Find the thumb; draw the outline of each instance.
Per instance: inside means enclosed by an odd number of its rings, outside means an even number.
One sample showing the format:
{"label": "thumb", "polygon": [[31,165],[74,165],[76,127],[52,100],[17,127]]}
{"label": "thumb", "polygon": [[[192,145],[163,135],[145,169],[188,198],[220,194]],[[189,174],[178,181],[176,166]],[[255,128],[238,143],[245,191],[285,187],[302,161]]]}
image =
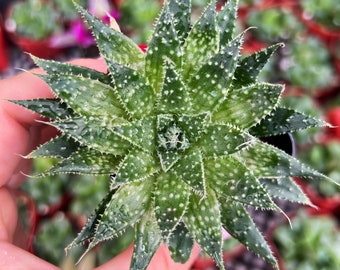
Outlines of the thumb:
{"label": "thumb", "polygon": [[[183,264],[174,262],[171,258],[170,253],[166,245],[162,244],[156,252],[151,261],[147,269],[148,270],[160,270],[158,269],[167,270],[186,270],[190,268],[196,259],[200,251],[200,249],[197,244],[195,244],[191,256],[187,262]],[[95,269],[98,270],[110,270],[114,269],[127,270],[129,269],[133,251],[133,245],[130,245],[126,250],[108,262]]]}

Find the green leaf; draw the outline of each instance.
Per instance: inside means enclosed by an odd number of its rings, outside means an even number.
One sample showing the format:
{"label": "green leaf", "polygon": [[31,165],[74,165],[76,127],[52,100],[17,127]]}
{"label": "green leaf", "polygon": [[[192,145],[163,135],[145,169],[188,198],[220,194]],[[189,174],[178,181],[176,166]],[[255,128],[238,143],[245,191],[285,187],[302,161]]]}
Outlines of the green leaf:
{"label": "green leaf", "polygon": [[314,127],[322,127],[327,126],[326,122],[320,119],[315,118],[293,110],[279,107],[274,110],[257,124],[248,131],[253,135],[259,137],[263,137],[277,135],[285,134],[285,133],[297,131]]}
{"label": "green leaf", "polygon": [[256,124],[273,110],[278,104],[283,89],[283,85],[278,85],[263,83],[258,83],[250,86],[237,89],[231,89],[225,99],[221,104],[217,112],[213,116],[213,121],[228,123],[238,126],[239,128],[246,129]]}
{"label": "green leaf", "polygon": [[45,123],[55,127],[60,130],[67,135],[72,137],[76,141],[80,142],[80,144],[85,145],[89,147],[99,151],[103,153],[108,153],[116,155],[121,155],[126,153],[131,146],[132,145],[114,133],[105,125],[107,124],[101,122],[96,119],[89,119],[78,117],[77,118],[69,119],[62,120],[49,123]]}
{"label": "green leaf", "polygon": [[77,8],[86,21],[90,27],[94,36],[101,55],[103,58],[109,62],[113,62],[133,66],[134,68],[141,69],[144,62],[144,54],[139,48],[132,40],[122,33],[114,30],[108,25],[104,23],[99,19],[92,15],[80,6],[76,5]]}
{"label": "green leaf", "polygon": [[278,269],[277,262],[264,238],[255,225],[248,213],[242,205],[241,203],[230,200],[224,200],[220,200],[220,204],[222,216],[222,222],[224,227],[233,237],[237,239],[252,251],[260,256],[273,265]]}
{"label": "green leaf", "polygon": [[204,169],[202,153],[199,149],[193,149],[185,154],[175,165],[172,170],[176,175],[178,177],[183,181],[187,183],[197,194],[197,192],[204,196],[206,195],[206,182]]}
{"label": "green leaf", "polygon": [[102,200],[98,205],[91,215],[89,217],[85,225],[75,239],[67,246],[65,250],[69,250],[73,247],[83,244],[88,240],[94,237],[97,225],[101,218],[101,217],[105,210],[113,195],[116,191],[116,188],[115,190],[111,190]]}
{"label": "green leaf", "polygon": [[108,62],[108,67],[111,75],[115,83],[115,89],[118,93],[119,97],[127,111],[133,116],[137,118],[141,118],[148,115],[152,112],[155,101],[155,95],[152,88],[144,76],[137,71],[124,65]]}
{"label": "green leaf", "polygon": [[218,48],[218,31],[216,23],[216,1],[211,1],[201,16],[196,22],[190,32],[184,44],[183,67],[183,77],[185,81],[189,78],[204,64],[217,52]]}
{"label": "green leaf", "polygon": [[130,270],[141,270],[146,269],[150,262],[154,254],[157,250],[161,243],[161,234],[156,221],[153,211],[149,211],[144,214],[140,221],[136,224],[135,229],[135,238],[134,249],[132,257],[131,265],[130,266]]}
{"label": "green leaf", "polygon": [[170,0],[169,3],[169,11],[173,18],[173,22],[174,28],[176,32],[181,43],[184,43],[190,29],[191,17],[191,1],[189,0]]}
{"label": "green leaf", "polygon": [[238,0],[229,0],[222,8],[217,14],[217,22],[219,30],[219,38],[220,48],[222,48],[226,46],[232,39],[234,32],[236,24],[237,10],[238,4]]}
{"label": "green leaf", "polygon": [[206,113],[201,113],[199,114],[183,114],[179,116],[175,116],[176,122],[177,122],[180,129],[184,132],[188,139],[189,143],[194,143],[199,140],[199,139],[204,131],[207,124],[210,119],[209,120],[209,115]]}
{"label": "green leaf", "polygon": [[239,87],[248,85],[256,82],[258,76],[260,72],[273,54],[278,48],[285,46],[281,43],[279,43],[266,48],[265,48],[248,56],[241,60],[235,72],[234,77],[235,77],[233,83],[237,88]]}
{"label": "green leaf", "polygon": [[169,249],[171,257],[175,262],[185,263],[190,257],[193,249],[194,243],[194,241],[191,236],[189,232],[182,221],[176,227],[172,234],[170,236],[168,244]]}
{"label": "green leaf", "polygon": [[148,180],[131,183],[120,187],[112,197],[101,217],[97,225],[94,237],[88,247],[86,253],[99,243],[105,240],[110,239],[116,236],[127,228],[133,225],[141,219],[150,206],[151,196],[153,188],[153,179],[146,179]]}
{"label": "green leaf", "polygon": [[155,199],[155,212],[157,220],[158,225],[161,230],[162,238],[166,243],[177,225],[180,221],[186,209],[189,202],[189,198],[191,194],[188,185],[179,178],[172,174],[168,173],[162,173],[157,176],[156,180],[157,182],[154,193]]}
{"label": "green leaf", "polygon": [[224,197],[232,200],[242,202],[240,203],[263,209],[277,209],[277,208],[266,191],[261,185],[261,184],[254,176],[250,170],[234,158],[229,156],[223,157],[223,158],[207,160],[205,162],[205,174],[207,181],[207,185],[213,188],[219,197]]}
{"label": "green leaf", "polygon": [[157,110],[163,113],[178,113],[187,112],[191,110],[192,103],[189,99],[189,92],[187,86],[184,84],[180,74],[176,71],[174,66],[170,63],[167,63],[166,67],[164,80],[161,91],[160,95],[160,99],[157,105]]}
{"label": "green leaf", "polygon": [[110,85],[111,83],[110,77],[108,75],[89,68],[84,67],[63,62],[58,62],[53,60],[49,60],[41,59],[37,57],[31,55],[32,58],[37,65],[41,68],[49,75],[55,75],[60,76],[61,74],[66,75],[80,76],[94,80],[98,80],[102,83]]}
{"label": "green leaf", "polygon": [[299,203],[304,204],[312,205],[312,204],[309,199],[303,192],[300,188],[294,181],[291,177],[286,177],[284,178],[264,179],[260,179],[260,181],[263,186],[272,197],[275,197],[281,199]]}
{"label": "green leaf", "polygon": [[157,94],[161,91],[165,70],[164,64],[166,58],[173,62],[176,66],[180,66],[180,43],[178,38],[172,21],[173,19],[170,13],[169,8],[167,2],[163,8],[159,19],[155,28],[154,34],[148,47],[146,54],[145,65],[145,69],[146,75],[156,94]]}
{"label": "green leaf", "polygon": [[247,148],[239,152],[241,160],[244,162],[248,169],[252,171],[254,175],[258,178],[279,178],[290,177],[294,176],[301,177],[309,179],[322,180],[329,180],[329,178],[322,174],[314,170],[283,151],[275,147],[260,141],[258,141]]}
{"label": "green leaf", "polygon": [[125,112],[121,106],[112,87],[95,80],[80,76],[68,75],[53,75],[49,76],[45,76],[44,79],[50,86],[55,94],[64,102],[77,113],[83,116],[97,116],[108,122],[113,118],[111,117],[124,116]]}
{"label": "green leaf", "polygon": [[47,98],[47,99],[43,98],[43,99],[21,100],[11,100],[9,101],[13,103],[24,107],[30,110],[38,113],[48,118],[53,119],[58,119],[67,118],[71,116],[73,114],[71,109],[68,109],[65,103],[61,103],[59,99],[51,99]]}
{"label": "green leaf", "polygon": [[193,110],[197,112],[208,111],[213,111],[216,106],[221,102],[228,93],[228,89],[232,81],[234,71],[237,65],[240,47],[243,39],[243,35],[240,35],[229,43],[224,49],[213,56],[205,63],[200,68],[192,77],[189,83],[192,92],[190,93],[193,101]]}
{"label": "green leaf", "polygon": [[116,171],[116,167],[119,163],[121,159],[116,156],[111,154],[106,154],[84,148],[83,148],[73,153],[68,159],[64,159],[57,164],[46,172],[45,171],[44,175],[51,175],[65,173],[69,174],[92,175],[98,175],[102,174],[107,175],[111,174]]}
{"label": "green leaf", "polygon": [[72,139],[64,135],[60,135],[60,136],[54,138],[47,142],[30,153],[27,157],[28,158],[46,157],[55,158],[66,158],[68,157],[74,152],[80,148],[80,144]]}
{"label": "green leaf", "polygon": [[145,118],[131,123],[127,123],[120,125],[113,126],[111,130],[121,138],[147,152],[153,152],[155,149],[155,137],[156,121],[154,117],[147,117]]}
{"label": "green leaf", "polygon": [[160,164],[163,171],[166,172],[182,157],[183,153],[175,151],[166,151],[158,150],[157,153],[160,160]]}
{"label": "green leaf", "polygon": [[247,133],[242,131],[235,127],[231,125],[227,124],[211,124],[207,126],[205,131],[200,139],[197,144],[202,150],[205,157],[225,156],[236,152],[249,145],[253,143],[254,138]]}
{"label": "green leaf", "polygon": [[112,183],[113,186],[132,182],[144,180],[157,172],[160,168],[158,161],[158,159],[154,157],[154,155],[149,154],[145,152],[135,149],[130,152],[123,160],[119,165],[116,174]]}
{"label": "green leaf", "polygon": [[207,190],[207,195],[204,199],[199,195],[193,193],[190,199],[188,209],[184,215],[183,219],[186,226],[191,234],[197,242],[202,249],[210,256],[214,259],[220,269],[224,269],[224,265],[222,255],[222,231],[221,214],[219,208],[219,203],[215,195],[212,190]]}

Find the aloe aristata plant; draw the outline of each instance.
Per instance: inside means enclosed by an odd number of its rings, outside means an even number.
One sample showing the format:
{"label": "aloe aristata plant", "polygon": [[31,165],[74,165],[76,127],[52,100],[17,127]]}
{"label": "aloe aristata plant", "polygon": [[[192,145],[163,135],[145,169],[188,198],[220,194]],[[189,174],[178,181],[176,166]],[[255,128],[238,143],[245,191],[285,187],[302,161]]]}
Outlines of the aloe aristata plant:
{"label": "aloe aristata plant", "polygon": [[223,228],[254,252],[276,267],[276,261],[269,247],[247,212],[247,207],[280,210],[272,198],[279,198],[305,204],[311,203],[291,178],[295,176],[319,180],[327,180],[327,178],[275,147],[263,142],[259,138],[290,132],[311,127],[326,125],[323,121],[315,119],[280,105],[280,97],[284,89],[283,85],[270,84],[258,81],[258,74],[274,52],[282,45],[277,44],[245,57],[240,53],[245,33],[234,34],[238,0],[231,0],[216,13],[215,1],[211,1],[195,23],[191,24],[190,0],[171,0],[165,2],[155,27],[152,38],[145,54],[128,37],[106,25],[80,7],[77,7],[92,30],[101,55],[107,64],[108,72],[104,74],[84,67],[34,58],[35,62],[48,73],[40,77],[49,84],[57,98],[20,101],[14,101],[51,119],[47,124],[55,126],[62,134],[35,150],[26,157],[60,157],[60,163],[41,175],[65,173],[107,175],[111,182],[111,189],[89,218],[84,228],[67,249],[88,242],[88,251],[104,240],[113,239],[127,228],[133,226],[135,230],[135,241],[131,269],[145,269],[161,242],[168,245],[173,260],[184,263],[189,258],[195,241],[208,254],[214,259],[220,269],[224,269],[222,254],[222,232]]}

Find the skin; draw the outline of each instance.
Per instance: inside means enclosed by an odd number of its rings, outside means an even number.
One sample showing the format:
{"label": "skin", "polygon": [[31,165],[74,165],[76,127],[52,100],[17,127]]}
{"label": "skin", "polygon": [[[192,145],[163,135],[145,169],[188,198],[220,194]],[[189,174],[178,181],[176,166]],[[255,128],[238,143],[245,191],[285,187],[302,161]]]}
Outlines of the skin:
{"label": "skin", "polygon": [[[42,80],[30,74],[31,72],[24,72],[16,76],[0,81],[0,125],[1,129],[0,136],[0,250],[0,269],[33,270],[39,269],[46,270],[54,270],[59,268],[41,259],[26,251],[15,239],[18,232],[16,229],[18,220],[17,206],[15,202],[15,191],[25,179],[25,175],[29,174],[31,166],[31,161],[22,157],[24,157],[37,146],[52,137],[56,135],[56,131],[51,128],[36,121],[42,119],[38,114],[30,112],[26,109],[9,102],[6,100],[41,98],[54,97],[49,88]],[[147,270],[162,269],[181,270],[190,269],[199,252],[199,247],[195,245],[192,255],[186,264],[175,263],[171,260],[168,249],[163,244],[155,254]],[[133,247],[131,246],[118,256],[95,269],[101,270],[118,269],[129,269]],[[90,59],[77,59],[71,63],[92,68],[102,72],[106,71],[105,65],[102,60]],[[43,74],[42,70],[36,69],[31,71],[33,72]]]}

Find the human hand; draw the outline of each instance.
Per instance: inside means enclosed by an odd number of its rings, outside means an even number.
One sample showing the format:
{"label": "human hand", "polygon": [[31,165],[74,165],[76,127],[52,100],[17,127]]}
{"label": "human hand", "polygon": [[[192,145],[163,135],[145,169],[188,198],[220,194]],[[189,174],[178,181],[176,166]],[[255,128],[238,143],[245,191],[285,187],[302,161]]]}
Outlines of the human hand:
{"label": "human hand", "polygon": [[[52,136],[56,135],[56,131],[52,128],[35,121],[41,118],[39,115],[7,101],[11,100],[42,98],[47,98],[53,96],[48,87],[43,81],[29,73],[22,73],[20,75],[0,81],[0,125],[1,129],[0,134],[0,269],[31,270],[41,269],[46,270],[54,270],[59,268],[35,256],[27,251],[23,248],[16,245],[14,239],[18,218],[17,206],[16,205],[13,190],[18,188],[25,178],[24,175],[29,173],[31,164],[29,160],[22,158],[40,144],[48,140]],[[163,244],[156,253],[150,263],[148,270],[157,269],[181,270],[189,269],[199,252],[199,248],[195,245],[192,256],[186,264],[181,264],[175,263],[171,260],[168,249]],[[120,270],[129,269],[132,253],[132,245],[127,250],[103,265],[98,267],[97,270],[120,269]],[[82,59],[71,62],[74,64],[90,67],[102,72],[106,71],[105,65],[102,61],[93,59]],[[43,73],[38,68],[33,73]]]}

